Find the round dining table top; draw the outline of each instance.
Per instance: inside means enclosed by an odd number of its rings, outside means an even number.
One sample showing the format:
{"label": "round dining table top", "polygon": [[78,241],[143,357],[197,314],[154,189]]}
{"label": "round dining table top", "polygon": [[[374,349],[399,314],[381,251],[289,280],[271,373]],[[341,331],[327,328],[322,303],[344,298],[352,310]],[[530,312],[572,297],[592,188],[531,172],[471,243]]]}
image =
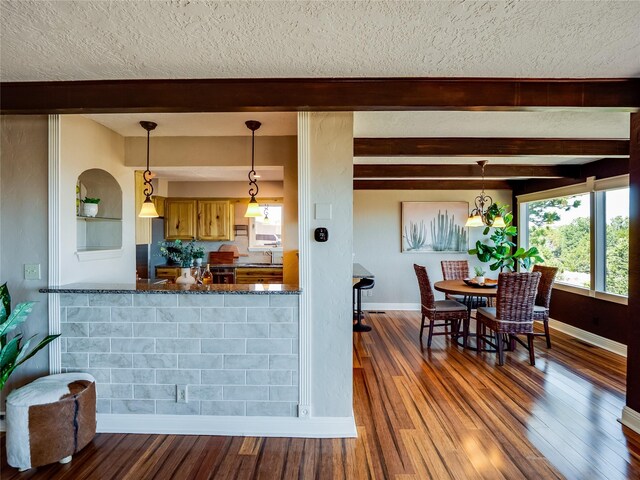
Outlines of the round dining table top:
{"label": "round dining table top", "polygon": [[444,280],[442,281],[435,282],[433,286],[435,290],[449,294],[458,295],[462,295],[480,297],[497,297],[497,287],[491,288],[472,287],[464,283],[463,280]]}

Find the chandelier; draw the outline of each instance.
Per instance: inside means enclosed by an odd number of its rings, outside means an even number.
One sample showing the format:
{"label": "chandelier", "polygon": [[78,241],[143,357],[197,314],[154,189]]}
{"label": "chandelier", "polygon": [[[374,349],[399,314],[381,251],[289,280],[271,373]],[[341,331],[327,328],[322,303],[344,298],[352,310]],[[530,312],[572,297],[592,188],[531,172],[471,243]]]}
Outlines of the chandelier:
{"label": "chandelier", "polygon": [[491,197],[485,193],[484,185],[485,173],[485,165],[489,162],[486,160],[476,162],[481,167],[482,177],[482,190],[480,195],[475,198],[475,207],[471,212],[466,222],[465,227],[481,227],[485,226],[498,228],[502,228],[506,226],[503,217],[499,214],[494,217],[487,214],[493,205],[493,201]]}

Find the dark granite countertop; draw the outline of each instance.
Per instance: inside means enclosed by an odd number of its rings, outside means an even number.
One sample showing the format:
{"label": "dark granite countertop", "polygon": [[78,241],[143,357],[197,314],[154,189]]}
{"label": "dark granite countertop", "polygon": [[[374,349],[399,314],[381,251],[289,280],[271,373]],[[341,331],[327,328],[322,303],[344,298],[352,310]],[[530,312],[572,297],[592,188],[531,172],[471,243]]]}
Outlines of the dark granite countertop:
{"label": "dark granite countertop", "polygon": [[[234,263],[230,264],[210,264],[210,268],[214,269],[215,268],[282,268],[284,264],[261,263]],[[177,265],[168,265],[165,264],[161,265],[156,265],[155,268],[181,268]],[[205,262],[200,266],[206,267]]]}
{"label": "dark granite countertop", "polygon": [[135,284],[113,284],[83,283],[71,284],[55,287],[42,288],[38,292],[45,293],[108,294],[224,294],[231,295],[235,294],[280,295],[293,295],[300,294],[301,290],[298,285],[278,284],[226,284],[181,286],[176,284],[160,283],[152,281],[140,281]]}

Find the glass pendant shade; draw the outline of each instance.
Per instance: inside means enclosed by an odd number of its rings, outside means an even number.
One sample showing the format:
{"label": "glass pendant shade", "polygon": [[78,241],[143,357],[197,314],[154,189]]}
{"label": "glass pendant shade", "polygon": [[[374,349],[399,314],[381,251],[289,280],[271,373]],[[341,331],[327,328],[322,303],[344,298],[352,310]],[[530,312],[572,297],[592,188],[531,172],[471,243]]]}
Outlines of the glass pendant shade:
{"label": "glass pendant shade", "polygon": [[157,211],[153,202],[149,197],[143,203],[140,212],[138,216],[141,218],[155,218],[159,217]]}
{"label": "glass pendant shade", "polygon": [[502,216],[496,216],[491,226],[491,227],[496,228],[502,228],[506,227],[506,225]]}
{"label": "glass pendant shade", "polygon": [[245,217],[262,217],[263,215],[262,211],[257,201],[254,196],[252,196],[248,204],[246,212],[244,216]]}
{"label": "glass pendant shade", "polygon": [[477,215],[472,215],[468,217],[465,227],[479,227],[484,226],[484,224],[481,216],[476,214]]}

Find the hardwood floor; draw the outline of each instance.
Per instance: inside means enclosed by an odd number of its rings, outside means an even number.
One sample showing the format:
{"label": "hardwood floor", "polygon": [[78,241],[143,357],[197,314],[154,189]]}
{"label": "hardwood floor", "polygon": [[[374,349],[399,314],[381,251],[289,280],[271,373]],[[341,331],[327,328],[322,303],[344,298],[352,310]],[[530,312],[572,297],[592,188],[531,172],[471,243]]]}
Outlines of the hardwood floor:
{"label": "hardwood floor", "polygon": [[2,480],[27,478],[66,479],[330,479],[525,479],[625,479],[640,478],[640,437],[616,422],[624,405],[625,359],[552,331],[553,348],[547,351],[542,340],[536,339],[536,367],[530,367],[525,349],[507,353],[505,367],[497,367],[495,354],[480,354],[451,345],[445,337],[435,337],[431,350],[421,349],[418,342],[419,316],[415,311],[367,315],[367,322],[375,328],[371,333],[354,335],[354,406],[359,437],[355,439],[309,439],[101,434],[67,465],[53,465],[21,473],[7,466],[2,436]]}

